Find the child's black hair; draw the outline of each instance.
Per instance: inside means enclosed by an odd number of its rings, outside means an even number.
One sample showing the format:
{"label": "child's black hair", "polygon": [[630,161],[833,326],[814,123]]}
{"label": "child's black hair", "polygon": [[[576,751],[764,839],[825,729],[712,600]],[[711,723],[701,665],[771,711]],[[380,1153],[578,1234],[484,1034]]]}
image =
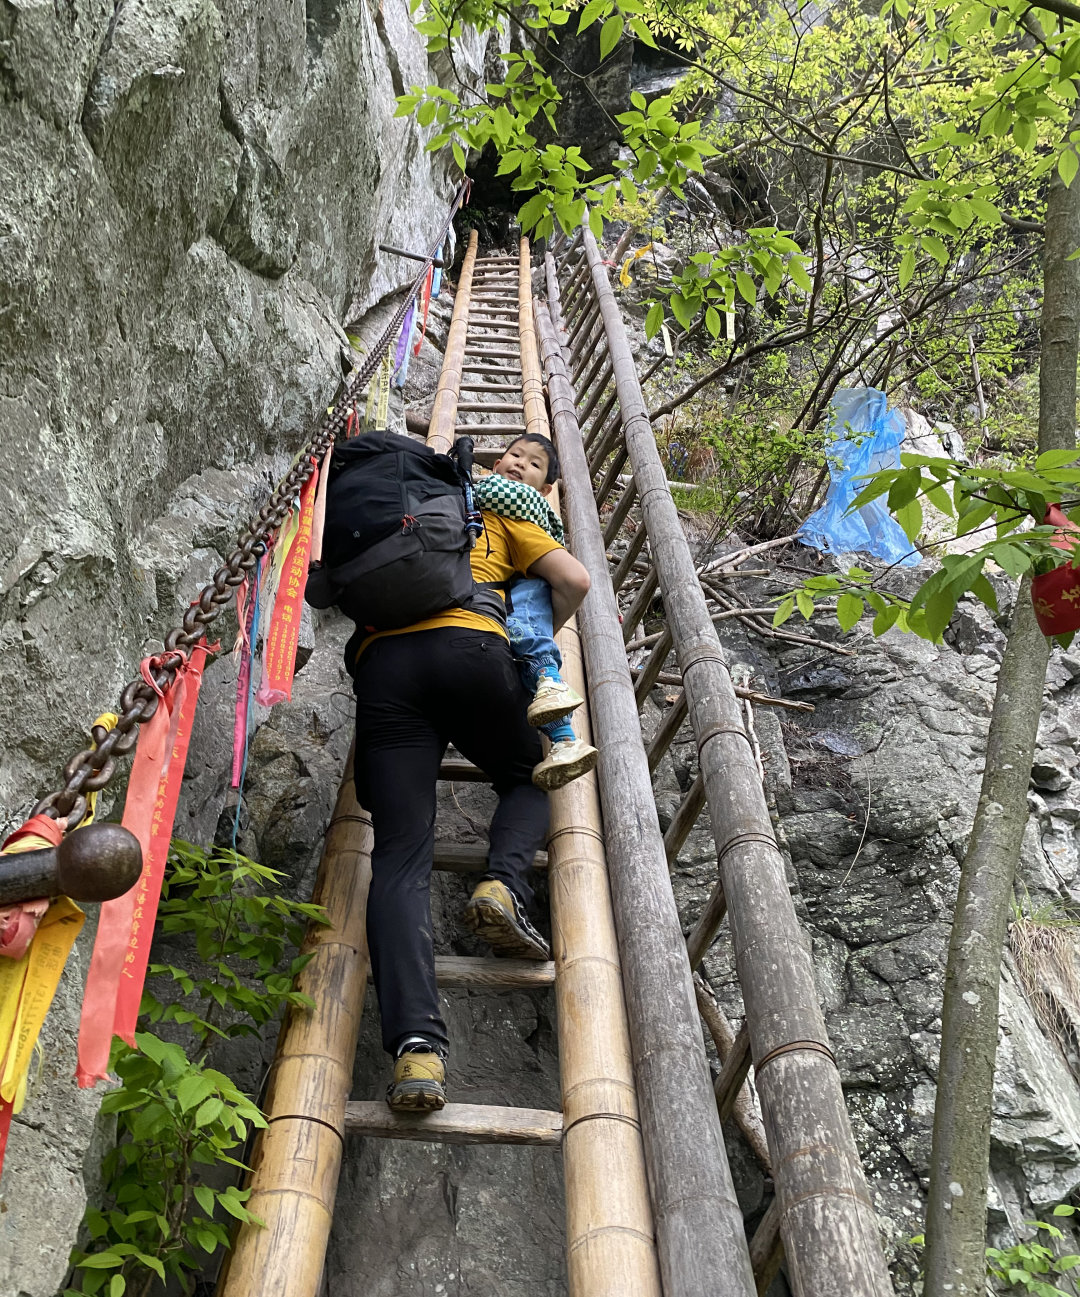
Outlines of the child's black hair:
{"label": "child's black hair", "polygon": [[545,451],[548,463],[545,483],[549,485],[553,484],[558,480],[560,473],[560,465],[556,447],[550,439],[538,433],[526,433],[517,437],[504,448],[504,454],[514,446],[521,443],[534,444],[541,447]]}

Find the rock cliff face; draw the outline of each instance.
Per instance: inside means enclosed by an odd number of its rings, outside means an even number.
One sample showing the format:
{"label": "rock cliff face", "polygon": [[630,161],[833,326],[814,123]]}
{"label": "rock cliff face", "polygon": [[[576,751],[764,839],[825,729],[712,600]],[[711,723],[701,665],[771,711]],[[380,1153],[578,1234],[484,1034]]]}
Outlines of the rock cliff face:
{"label": "rock cliff face", "polygon": [[[437,78],[410,26],[405,0],[272,0],[259,6],[237,0],[0,0],[0,806],[9,828],[58,780],[61,764],[226,554],[239,525],[298,448],[339,382],[347,312],[373,337],[409,267],[377,253],[378,242],[423,247],[442,223],[451,188],[410,124],[392,119],[395,92]],[[727,646],[760,687],[813,701],[818,711],[797,725],[757,709],[768,782],[792,857],[791,884],[818,958],[819,983],[875,1194],[908,1292],[916,1266],[904,1240],[919,1229],[929,1147],[942,967],[958,861],[971,820],[1001,635],[988,620],[965,614],[944,648],[897,636],[856,640],[857,658],[776,653],[724,623]],[[561,1165],[552,1151],[462,1149],[356,1141],[349,1146],[325,1280],[329,1297],[416,1292],[432,1297],[557,1297],[564,1292]],[[59,1289],[99,1158],[95,1095],[74,1089],[74,1032],[93,928],[87,925],[42,1036],[42,1070],[12,1133],[0,1193],[0,1295],[50,1297]],[[292,701],[256,718],[240,845],[307,894],[350,738],[352,698],[340,659],[347,628],[332,616],[321,619]],[[1065,1198],[1080,1185],[1080,1093],[1063,1051],[1039,1028],[1010,964],[1005,987],[994,1151],[995,1229]],[[553,997],[546,992],[495,996],[447,991],[455,1099],[549,1107],[558,1103]],[[1054,657],[1022,869],[1034,904],[1080,895],[1078,745],[1080,657]],[[234,665],[225,654],[207,671],[176,832],[209,843],[225,821]],[[694,920],[716,877],[711,835],[704,819],[681,852],[673,876],[685,921]],[[466,882],[449,874],[433,880],[437,940],[442,953],[481,954],[457,923]],[[487,793],[461,787],[441,791],[440,834],[481,841]],[[693,746],[686,731],[657,773],[663,824],[695,776]],[[354,1095],[375,1099],[386,1082],[373,1005],[362,1029]],[[257,1092],[273,1046],[270,1039],[221,1061],[246,1089]],[[733,1160],[745,1210],[760,1208],[766,1186],[733,1130]],[[741,1012],[723,938],[707,960],[707,972],[733,1017]],[[412,397],[432,389],[438,353],[428,345],[409,378]],[[457,71],[480,77],[484,50],[463,49]],[[652,724],[669,704],[662,687],[648,704]]]}
{"label": "rock cliff face", "polygon": [[[57,780],[66,755],[84,746],[87,727],[208,579],[252,504],[287,465],[340,382],[345,312],[366,313],[410,277],[410,263],[376,253],[378,242],[426,248],[445,218],[452,186],[411,123],[393,119],[394,97],[406,83],[436,80],[403,0],[279,0],[257,5],[241,0],[5,0],[0,6],[0,589],[0,816],[10,828]],[[92,933],[87,931],[70,964],[44,1036],[42,1075],[12,1134],[0,1195],[0,1293],[49,1297],[61,1283],[98,1155],[90,1146],[98,1099],[73,1088],[73,1032]],[[260,844],[272,858],[307,861],[316,847],[340,771],[344,700],[316,674],[306,719],[326,754],[292,757],[295,735],[268,730],[258,749],[270,771],[274,741],[319,795],[307,819],[282,820],[270,802]],[[184,813],[212,833],[223,801],[223,762],[215,742],[220,716],[196,744]],[[484,52],[478,44],[460,51],[458,71],[478,77]],[[210,702],[224,689],[227,660],[207,673]]]}

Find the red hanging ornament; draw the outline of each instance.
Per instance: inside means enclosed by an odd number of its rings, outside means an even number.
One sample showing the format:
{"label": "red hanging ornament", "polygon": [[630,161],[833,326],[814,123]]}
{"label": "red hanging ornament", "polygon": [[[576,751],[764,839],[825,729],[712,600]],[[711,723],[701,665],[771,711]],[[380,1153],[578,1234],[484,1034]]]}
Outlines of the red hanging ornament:
{"label": "red hanging ornament", "polygon": [[[1043,634],[1048,637],[1072,633],[1080,629],[1080,571],[1070,562],[1034,578],[1031,587],[1031,596],[1037,622]],[[1059,527],[1059,535],[1051,542],[1056,548],[1071,550],[1075,547],[1066,534],[1080,531],[1057,506],[1050,505],[1042,523]]]}

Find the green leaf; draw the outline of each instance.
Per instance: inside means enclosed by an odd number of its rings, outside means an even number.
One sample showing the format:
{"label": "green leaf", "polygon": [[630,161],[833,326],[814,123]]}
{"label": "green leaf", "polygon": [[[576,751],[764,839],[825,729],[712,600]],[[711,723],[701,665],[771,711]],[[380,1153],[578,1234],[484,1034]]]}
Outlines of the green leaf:
{"label": "green leaf", "polygon": [[118,1274],[111,1276],[109,1284],[109,1297],[123,1297],[126,1289],[126,1280],[123,1275]]}
{"label": "green leaf", "polygon": [[198,1072],[194,1072],[182,1078],[176,1089],[176,1096],[182,1111],[186,1112],[200,1103],[211,1094],[214,1088],[214,1083]]}
{"label": "green leaf", "polygon": [[794,595],[788,595],[779,604],[774,615],[772,623],[773,627],[778,627],[784,624],[791,616],[794,610]]}
{"label": "green leaf", "polygon": [[612,14],[603,24],[600,37],[600,51],[601,59],[605,59],[614,49],[623,34],[624,20],[621,14]]}
{"label": "green leaf", "polygon": [[461,172],[464,174],[466,170],[466,158],[463,150],[458,142],[455,139],[451,144],[453,156]]}
{"label": "green leaf", "polygon": [[590,0],[582,11],[579,21],[577,32],[579,34],[595,22],[600,13],[608,4],[610,0]]}
{"label": "green leaf", "polygon": [[1044,472],[1074,464],[1080,456],[1080,449],[1060,449],[1044,452],[1038,456],[1035,466],[1037,472]]}
{"label": "green leaf", "polygon": [[931,235],[924,235],[922,239],[922,246],[943,268],[948,262],[948,252],[943,241]]}
{"label": "green leaf", "polygon": [[901,261],[898,272],[898,280],[901,290],[905,289],[913,276],[916,266],[916,256],[913,248],[908,248]]}
{"label": "green leaf", "polygon": [[194,1195],[201,1208],[210,1216],[212,1216],[215,1208],[215,1196],[214,1192],[210,1187],[203,1185],[198,1185],[194,1187]]}
{"label": "green leaf", "polygon": [[895,518],[913,545],[916,543],[922,527],[923,517],[922,505],[918,499],[913,499],[895,510]]}
{"label": "green leaf", "polygon": [[662,303],[654,301],[647,314],[645,324],[646,340],[651,340],[659,330],[663,322],[664,316],[664,311]]}
{"label": "green leaf", "polygon": [[1019,546],[1006,542],[998,542],[991,546],[990,555],[998,565],[1012,577],[1018,578],[1030,567],[1031,559]]}
{"label": "green leaf", "polygon": [[813,614],[814,610],[814,600],[812,595],[804,589],[800,589],[795,592],[795,599],[797,607],[805,620],[809,621]]}
{"label": "green leaf", "polygon": [[198,1110],[195,1117],[195,1124],[197,1128],[202,1128],[218,1120],[226,1108],[224,1102],[218,1098],[210,1098],[203,1103]]}
{"label": "green leaf", "polygon": [[1002,224],[1002,218],[999,208],[988,200],[982,197],[970,197],[968,201],[976,217],[988,224]]}
{"label": "green leaf", "polygon": [[714,307],[710,306],[706,308],[705,319],[706,327],[713,339],[719,336],[721,328],[721,317]]}
{"label": "green leaf", "polygon": [[788,272],[794,284],[802,291],[808,294],[812,292],[813,284],[800,258],[792,257],[787,264]]}
{"label": "green leaf", "polygon": [[957,522],[956,533],[958,537],[965,535],[975,530],[988,520],[996,511],[996,506],[992,501],[982,500],[973,503],[972,507],[961,512]]}
{"label": "green leaf", "polygon": [[95,1269],[105,1269],[118,1267],[124,1264],[124,1258],[113,1251],[106,1251],[87,1256],[77,1263],[78,1268]]}
{"label": "green leaf", "polygon": [[925,623],[930,636],[934,641],[938,641],[951,620],[959,595],[953,587],[948,586],[936,592],[925,604]]}
{"label": "green leaf", "polygon": [[681,327],[685,330],[689,329],[694,313],[692,306],[680,292],[672,295],[669,301],[672,311]]}
{"label": "green leaf", "polygon": [[249,1214],[247,1211],[237,1199],[228,1195],[223,1195],[219,1200],[220,1204],[223,1208],[237,1219],[244,1221],[248,1220]]}
{"label": "green leaf", "polygon": [[1058,171],[1062,181],[1066,188],[1070,187],[1080,165],[1076,151],[1072,146],[1068,146],[1058,157]]}
{"label": "green leaf", "polygon": [[639,17],[632,17],[629,24],[637,39],[650,48],[658,49],[659,47],[651,29],[645,20]]}
{"label": "green leaf", "polygon": [[860,620],[864,611],[864,604],[863,599],[853,592],[846,592],[839,597],[837,604],[837,617],[839,625],[844,632],[850,631]]}
{"label": "green leaf", "polygon": [[900,604],[893,604],[888,606],[876,616],[872,625],[872,631],[875,637],[880,637],[895,625],[902,611]]}
{"label": "green leaf", "polygon": [[756,286],[752,277],[743,270],[736,273],[736,284],[740,294],[748,304],[752,306],[756,304],[757,296]]}

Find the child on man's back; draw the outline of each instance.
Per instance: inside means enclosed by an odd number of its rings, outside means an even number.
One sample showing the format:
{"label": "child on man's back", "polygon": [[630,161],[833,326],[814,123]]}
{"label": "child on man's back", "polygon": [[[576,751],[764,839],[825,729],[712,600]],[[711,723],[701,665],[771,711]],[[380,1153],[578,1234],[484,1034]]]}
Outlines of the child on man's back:
{"label": "child on man's back", "polygon": [[[597,750],[577,737],[568,717],[584,701],[561,677],[562,658],[553,636],[553,618],[550,586],[540,578],[524,578],[515,581],[510,590],[507,632],[525,689],[532,695],[527,714],[529,722],[542,730],[552,745],[546,757],[533,769],[533,783],[551,792],[590,771],[596,764]],[[501,516],[523,519],[539,525],[561,544],[563,537],[562,523],[546,499],[559,475],[558,455],[552,442],[539,434],[524,434],[510,443],[494,466],[492,475],[483,477],[473,490],[477,506]]]}

